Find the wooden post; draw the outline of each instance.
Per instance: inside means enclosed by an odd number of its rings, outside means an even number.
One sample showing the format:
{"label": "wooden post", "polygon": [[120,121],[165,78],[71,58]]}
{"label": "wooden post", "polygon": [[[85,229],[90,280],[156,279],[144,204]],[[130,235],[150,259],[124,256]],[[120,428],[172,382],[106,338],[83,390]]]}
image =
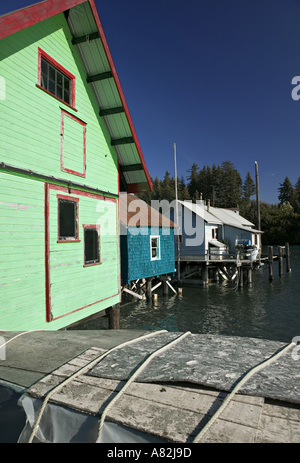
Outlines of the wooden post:
{"label": "wooden post", "polygon": [[238,283],[239,287],[243,287],[243,270],[242,266],[239,266],[238,269],[239,278],[239,282]]}
{"label": "wooden post", "polygon": [[271,282],[274,278],[273,260],[273,246],[268,246],[268,256],[269,274],[269,279]]}
{"label": "wooden post", "polygon": [[285,243],[285,247],[286,261],[286,273],[291,272],[290,257],[290,250],[289,243]]}
{"label": "wooden post", "polygon": [[168,296],[169,291],[169,287],[165,279],[163,282],[163,294],[164,296]]}
{"label": "wooden post", "polygon": [[109,325],[109,329],[119,329],[120,325],[120,304],[117,304],[110,307],[106,310],[107,316],[108,314]]}
{"label": "wooden post", "polygon": [[283,250],[282,246],[278,246],[278,264],[279,276],[282,276],[283,274]]}
{"label": "wooden post", "polygon": [[248,267],[247,274],[247,281],[250,286],[252,283],[252,275],[253,277],[252,271],[252,267],[250,267],[249,269]]}
{"label": "wooden post", "polygon": [[147,279],[146,286],[146,295],[148,300],[151,300],[152,293],[151,288],[152,290],[152,278],[148,278],[150,279]]}
{"label": "wooden post", "polygon": [[203,285],[206,286],[208,285],[209,278],[208,271],[208,267],[206,264],[202,269],[202,275]]}

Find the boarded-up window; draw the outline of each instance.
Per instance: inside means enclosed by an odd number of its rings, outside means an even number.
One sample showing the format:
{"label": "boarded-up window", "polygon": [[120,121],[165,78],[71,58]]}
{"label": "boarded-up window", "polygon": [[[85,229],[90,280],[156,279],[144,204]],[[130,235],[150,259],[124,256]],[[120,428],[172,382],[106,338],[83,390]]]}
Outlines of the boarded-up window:
{"label": "boarded-up window", "polygon": [[60,195],[58,195],[58,242],[73,241],[79,241],[78,230],[78,198],[71,198]]}
{"label": "boarded-up window", "polygon": [[74,116],[63,110],[61,112],[61,169],[66,172],[83,177],[86,175],[86,124]]}
{"label": "boarded-up window", "polygon": [[100,226],[94,225],[83,225],[84,233],[84,266],[99,264],[101,263],[100,258]]}

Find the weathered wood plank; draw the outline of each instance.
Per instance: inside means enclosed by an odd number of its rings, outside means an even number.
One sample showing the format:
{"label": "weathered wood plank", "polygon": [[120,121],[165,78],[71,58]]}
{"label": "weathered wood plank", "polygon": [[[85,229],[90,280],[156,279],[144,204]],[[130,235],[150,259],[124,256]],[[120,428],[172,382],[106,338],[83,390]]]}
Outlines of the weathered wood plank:
{"label": "weathered wood plank", "polygon": [[258,443],[300,443],[300,421],[290,420],[286,419],[275,416],[271,416],[264,414],[262,414],[261,418],[257,432],[256,441]]}

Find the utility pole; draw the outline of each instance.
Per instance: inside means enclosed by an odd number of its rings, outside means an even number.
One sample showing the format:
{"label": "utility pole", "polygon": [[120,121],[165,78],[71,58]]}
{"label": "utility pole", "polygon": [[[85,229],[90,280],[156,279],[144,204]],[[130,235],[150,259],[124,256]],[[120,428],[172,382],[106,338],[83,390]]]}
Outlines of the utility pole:
{"label": "utility pole", "polygon": [[258,164],[255,160],[255,166],[256,184],[256,193],[257,211],[257,227],[260,232],[261,230],[261,225],[260,208],[259,189],[259,183],[258,168]]}
{"label": "utility pole", "polygon": [[178,282],[180,282],[180,249],[179,234],[179,230],[178,211],[178,201],[177,182],[177,173],[176,154],[176,143],[174,143],[174,156],[175,176],[175,200],[176,216],[175,223],[177,226],[177,268]]}

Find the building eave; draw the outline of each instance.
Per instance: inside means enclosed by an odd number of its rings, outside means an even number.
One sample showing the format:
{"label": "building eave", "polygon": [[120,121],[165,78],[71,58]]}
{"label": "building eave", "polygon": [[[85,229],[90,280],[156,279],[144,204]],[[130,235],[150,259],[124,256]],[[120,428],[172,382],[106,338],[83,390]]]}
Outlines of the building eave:
{"label": "building eave", "polygon": [[[117,153],[119,164],[120,183],[128,193],[138,193],[142,191],[152,191],[152,182],[144,158],[128,107],[104,32],[94,0],[50,0],[46,0],[4,15],[0,17],[0,39],[7,37],[55,15],[65,12],[70,29],[74,40],[73,44],[77,47],[87,74],[87,81],[92,87],[99,106],[99,114],[104,120],[111,138],[111,145]],[[72,20],[72,13],[78,7],[89,23],[93,22],[93,40],[97,41],[97,46],[93,48],[93,63],[97,65],[96,77],[89,75],[89,56],[85,44],[77,40],[79,35],[89,40],[90,31],[76,31],[76,22]],[[102,77],[110,80],[110,89],[111,99],[105,95],[104,99],[109,105],[101,106],[101,100],[105,91],[105,86],[98,83]],[[103,74],[102,63],[104,55],[107,66]],[[82,18],[81,25],[85,22]]]}

